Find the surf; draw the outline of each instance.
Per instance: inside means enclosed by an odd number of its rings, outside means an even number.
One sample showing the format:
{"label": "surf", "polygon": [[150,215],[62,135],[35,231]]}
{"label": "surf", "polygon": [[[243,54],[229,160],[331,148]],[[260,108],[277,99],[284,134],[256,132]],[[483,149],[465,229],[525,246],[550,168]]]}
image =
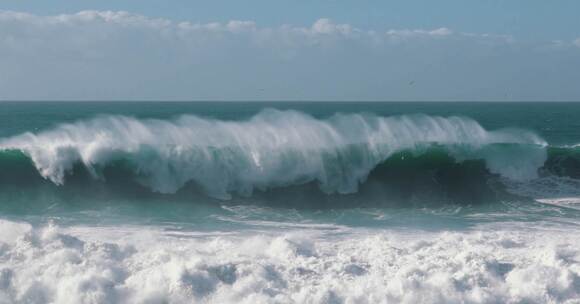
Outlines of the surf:
{"label": "surf", "polygon": [[[74,186],[83,181],[89,184],[113,185],[163,194],[174,194],[193,188],[209,197],[226,200],[236,196],[246,197],[288,189],[306,189],[326,195],[342,196],[369,192],[368,189],[415,188],[413,184],[434,185],[442,189],[476,180],[482,190],[489,188],[486,184],[489,176],[497,176],[517,181],[532,180],[545,173],[577,177],[578,153],[575,148],[551,147],[535,133],[519,129],[486,130],[475,120],[465,117],[445,117],[420,114],[382,117],[371,114],[336,114],[324,119],[318,119],[302,112],[267,109],[246,120],[220,120],[187,114],[170,120],[144,119],[115,115],[102,115],[91,119],[58,125],[53,128],[35,133],[29,132],[0,140],[0,164],[2,184],[42,184],[44,180],[61,187]],[[447,178],[445,174],[458,175]]]}

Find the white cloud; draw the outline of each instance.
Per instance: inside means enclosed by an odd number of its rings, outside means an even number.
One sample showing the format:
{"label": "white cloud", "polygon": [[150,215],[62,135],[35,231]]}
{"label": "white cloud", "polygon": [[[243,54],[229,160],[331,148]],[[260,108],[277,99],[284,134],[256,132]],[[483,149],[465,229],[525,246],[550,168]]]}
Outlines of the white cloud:
{"label": "white cloud", "polygon": [[[53,16],[39,16],[26,13],[7,11],[0,11],[0,22],[5,26],[36,27],[34,32],[29,32],[25,34],[36,35],[41,35],[52,29],[67,27],[76,27],[77,32],[81,32],[83,28],[91,27],[95,28],[111,26],[118,27],[117,30],[124,28],[142,29],[173,32],[181,32],[185,31],[198,32],[202,31],[209,32],[224,32],[239,33],[243,32],[272,33],[279,35],[293,35],[302,34],[306,36],[329,35],[337,35],[350,38],[353,34],[375,37],[378,31],[374,30],[365,31],[354,27],[349,24],[338,24],[327,18],[318,19],[308,28],[286,25],[275,28],[258,27],[254,21],[233,20],[225,23],[214,22],[205,24],[186,22],[174,22],[168,19],[156,18],[150,18],[145,16],[122,11],[83,11],[73,14],[64,14]],[[450,29],[443,27],[432,30],[412,29],[398,29],[386,31],[386,36],[449,36],[455,33]],[[10,34],[4,31],[4,35]]]}
{"label": "white cloud", "polygon": [[574,46],[575,45],[578,47],[580,47],[580,38],[579,38],[573,41]]}
{"label": "white cloud", "polygon": [[411,30],[407,29],[399,30],[391,30],[387,31],[387,35],[392,36],[410,37],[423,36],[448,36],[454,34],[452,33],[454,32],[447,28],[444,27],[432,30],[423,30],[419,29]]}
{"label": "white cloud", "polygon": [[347,24],[337,24],[333,23],[330,19],[325,18],[321,18],[315,22],[312,26],[311,30],[313,33],[328,34],[334,34],[336,33],[344,35],[349,35],[355,31],[359,31],[358,29],[354,29],[351,25]]}
{"label": "white cloud", "polygon": [[234,20],[227,23],[226,27],[231,31],[234,32],[254,31],[256,30],[256,26],[255,22],[251,21],[238,21]]}
{"label": "white cloud", "polygon": [[59,25],[83,25],[105,23],[129,26],[137,26],[157,28],[167,27],[172,24],[169,20],[158,18],[149,18],[144,16],[123,11],[95,11],[89,10],[80,12],[73,14],[64,14],[52,16],[39,16],[27,13],[8,11],[0,11],[0,22],[20,22],[32,25],[54,26]]}

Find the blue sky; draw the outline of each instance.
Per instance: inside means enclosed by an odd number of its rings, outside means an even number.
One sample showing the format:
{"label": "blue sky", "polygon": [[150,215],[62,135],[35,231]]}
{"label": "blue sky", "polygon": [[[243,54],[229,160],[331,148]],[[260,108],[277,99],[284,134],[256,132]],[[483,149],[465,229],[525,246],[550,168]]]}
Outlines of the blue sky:
{"label": "blue sky", "polygon": [[473,1],[463,0],[421,1],[259,0],[237,1],[134,0],[0,1],[0,99],[81,99],[132,100],[151,99],[174,100],[505,100],[580,100],[580,2],[571,0],[551,1]]}

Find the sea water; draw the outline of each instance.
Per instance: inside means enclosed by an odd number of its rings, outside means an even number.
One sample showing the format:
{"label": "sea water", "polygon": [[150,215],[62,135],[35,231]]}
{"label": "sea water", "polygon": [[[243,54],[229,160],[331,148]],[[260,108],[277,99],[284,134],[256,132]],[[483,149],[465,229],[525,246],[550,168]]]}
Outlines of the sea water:
{"label": "sea water", "polygon": [[0,303],[190,303],[194,302],[243,303],[579,303],[580,289],[580,103],[449,103],[287,102],[281,103],[229,102],[5,102],[0,103]]}

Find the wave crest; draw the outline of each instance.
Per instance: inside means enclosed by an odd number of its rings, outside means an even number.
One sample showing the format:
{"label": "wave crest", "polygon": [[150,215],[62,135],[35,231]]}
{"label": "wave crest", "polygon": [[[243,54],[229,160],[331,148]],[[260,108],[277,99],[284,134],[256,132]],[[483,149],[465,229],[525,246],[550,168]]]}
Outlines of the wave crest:
{"label": "wave crest", "polygon": [[101,170],[113,162],[121,160],[129,162],[142,184],[160,193],[174,193],[186,184],[192,182],[202,187],[209,195],[220,198],[229,198],[231,194],[249,195],[255,190],[318,182],[321,190],[327,193],[354,193],[376,166],[398,152],[409,151],[418,156],[434,145],[443,147],[457,162],[474,159],[483,159],[489,171],[511,179],[522,180],[534,178],[547,158],[546,142],[534,133],[518,129],[486,130],[473,119],[462,117],[445,117],[418,115],[383,117],[367,114],[337,114],[326,119],[317,119],[301,112],[267,109],[245,121],[228,121],[185,115],[172,120],[140,119],[123,116],[100,116],[93,119],[60,125],[52,129],[36,133],[27,133],[0,140],[0,150],[19,150],[29,156],[42,176],[59,185],[65,183],[67,174],[79,162],[96,178],[102,178]]}

